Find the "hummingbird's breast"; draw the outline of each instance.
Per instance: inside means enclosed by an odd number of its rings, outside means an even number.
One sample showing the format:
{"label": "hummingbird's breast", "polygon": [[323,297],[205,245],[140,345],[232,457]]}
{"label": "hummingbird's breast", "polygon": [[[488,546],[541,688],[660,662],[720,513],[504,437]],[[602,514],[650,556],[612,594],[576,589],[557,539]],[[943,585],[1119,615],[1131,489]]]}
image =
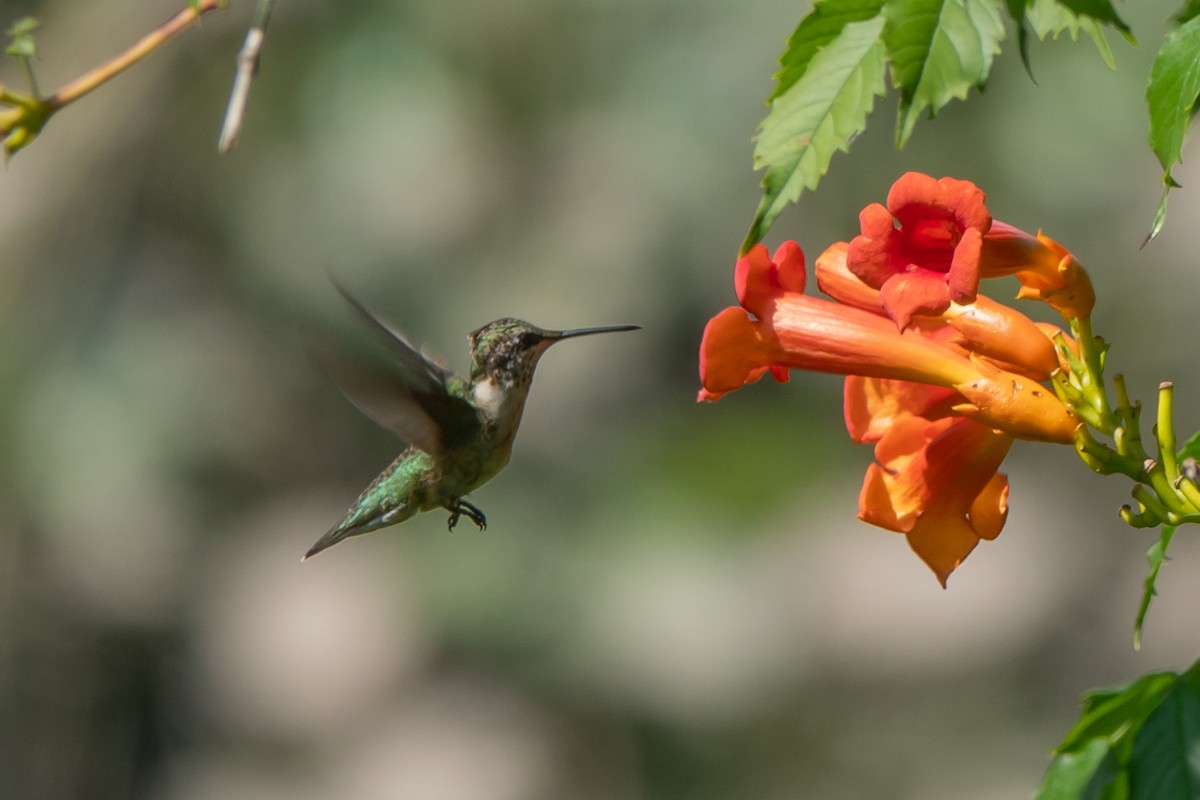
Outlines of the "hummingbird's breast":
{"label": "hummingbird's breast", "polygon": [[479,412],[482,424],[479,436],[470,441],[461,443],[440,458],[441,476],[438,482],[442,501],[459,498],[490,480],[508,463],[513,443],[523,410],[526,392],[503,384],[492,377],[478,382],[471,389],[471,400]]}

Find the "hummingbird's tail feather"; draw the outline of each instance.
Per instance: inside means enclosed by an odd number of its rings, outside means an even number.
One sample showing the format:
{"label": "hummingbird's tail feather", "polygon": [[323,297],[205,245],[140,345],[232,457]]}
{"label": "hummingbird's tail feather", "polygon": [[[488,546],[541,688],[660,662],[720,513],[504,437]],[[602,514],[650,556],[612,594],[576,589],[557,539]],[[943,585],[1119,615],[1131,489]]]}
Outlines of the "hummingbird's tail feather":
{"label": "hummingbird's tail feather", "polygon": [[335,527],[322,536],[301,558],[301,562],[308,560],[311,557],[347,538],[360,532],[352,528],[341,529]]}
{"label": "hummingbird's tail feather", "polygon": [[323,535],[301,558],[302,562],[347,538],[371,532],[390,525],[405,521],[415,515],[419,509],[415,503],[403,502],[384,511],[378,507],[355,505],[340,522]]}

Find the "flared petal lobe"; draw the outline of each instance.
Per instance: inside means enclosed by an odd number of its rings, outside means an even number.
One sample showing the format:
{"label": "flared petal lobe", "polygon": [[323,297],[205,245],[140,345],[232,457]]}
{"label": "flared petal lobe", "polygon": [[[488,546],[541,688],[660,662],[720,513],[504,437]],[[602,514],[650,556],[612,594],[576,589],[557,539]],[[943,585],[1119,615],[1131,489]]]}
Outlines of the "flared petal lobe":
{"label": "flared petal lobe", "polygon": [[1012,438],[970,420],[952,417],[934,420],[913,416],[894,421],[876,445],[876,462],[869,467],[860,494],[859,517],[869,523],[905,534],[912,549],[933,571],[943,586],[951,573],[965,559],[981,539],[993,539],[1003,526],[1007,512],[1007,480],[996,472],[1011,446]]}
{"label": "flared petal lobe", "polygon": [[740,258],[735,265],[735,293],[741,306],[761,318],[769,317],[771,303],[785,292],[800,294],[804,292],[806,281],[804,254],[796,241],[787,241],[778,248],[773,258],[769,257],[764,246],[757,246]]}
{"label": "flared petal lobe", "polygon": [[883,308],[902,330],[908,327],[914,314],[940,315],[952,302],[971,303],[976,297],[981,271],[980,259],[983,236],[992,225],[983,194],[973,183],[949,178],[935,179],[924,174],[909,172],[897,180],[890,191],[886,208],[877,204],[868,205],[860,215],[861,234],[849,243],[848,268],[868,285],[881,291]]}
{"label": "flared petal lobe", "polygon": [[930,419],[938,419],[952,414],[952,406],[962,402],[962,396],[951,388],[894,380],[848,376],[844,384],[844,414],[847,430],[852,440],[861,444],[872,444],[880,441],[885,433],[905,418],[915,416]]}

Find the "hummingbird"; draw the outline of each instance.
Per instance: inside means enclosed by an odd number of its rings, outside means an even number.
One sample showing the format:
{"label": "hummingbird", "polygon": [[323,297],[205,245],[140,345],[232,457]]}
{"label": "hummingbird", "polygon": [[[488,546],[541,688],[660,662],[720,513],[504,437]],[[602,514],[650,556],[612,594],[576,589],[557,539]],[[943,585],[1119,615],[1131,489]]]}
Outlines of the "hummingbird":
{"label": "hummingbird", "polygon": [[319,361],[350,400],[369,417],[409,445],[362,493],[339,521],[304,554],[303,561],[345,539],[406,521],[420,512],[443,508],[449,511],[448,527],[451,531],[464,515],[482,531],[488,523],[482,510],[463,498],[499,473],[508,462],[538,360],[552,344],[566,339],[602,333],[635,330],[641,326],[621,325],[549,331],[515,318],[501,318],[470,332],[471,367],[467,378],[456,375],[423,355],[394,328],[338,285],[338,290],[382,342],[390,357],[389,369],[353,363],[344,358],[319,357]]}

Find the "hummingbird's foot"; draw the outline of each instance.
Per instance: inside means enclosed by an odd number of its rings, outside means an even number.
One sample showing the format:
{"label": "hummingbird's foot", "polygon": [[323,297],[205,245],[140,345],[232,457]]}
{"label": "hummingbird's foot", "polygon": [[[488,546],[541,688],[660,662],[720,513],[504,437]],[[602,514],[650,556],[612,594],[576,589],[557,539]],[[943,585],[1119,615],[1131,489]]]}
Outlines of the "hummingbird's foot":
{"label": "hummingbird's foot", "polygon": [[448,522],[448,530],[453,531],[461,516],[467,516],[481,531],[487,528],[487,523],[486,518],[482,510],[467,501],[459,499],[452,505],[446,507],[451,513]]}

